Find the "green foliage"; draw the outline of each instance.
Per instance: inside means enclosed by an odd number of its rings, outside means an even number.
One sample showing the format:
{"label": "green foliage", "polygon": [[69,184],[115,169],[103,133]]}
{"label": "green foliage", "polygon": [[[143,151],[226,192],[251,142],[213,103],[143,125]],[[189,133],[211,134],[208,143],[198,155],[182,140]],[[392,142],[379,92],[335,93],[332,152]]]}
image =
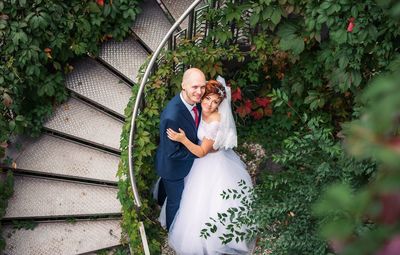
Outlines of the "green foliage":
{"label": "green foliage", "polygon": [[[121,40],[127,35],[130,27],[139,10],[137,6],[139,1],[120,0],[108,1],[103,5],[98,1],[44,1],[40,0],[26,1],[7,0],[0,2],[0,51],[1,55],[0,72],[0,107],[1,111],[0,120],[0,158],[4,157],[8,145],[7,141],[11,135],[25,133],[32,135],[38,135],[45,119],[51,114],[54,107],[66,99],[67,93],[64,84],[64,76],[74,68],[68,63],[74,58],[87,54],[97,55],[99,48],[99,43],[110,38]],[[5,184],[0,186],[0,219],[4,215],[7,198],[12,194],[12,175],[9,171]],[[4,248],[4,240],[0,239],[0,251]]]}
{"label": "green foliage", "polygon": [[129,247],[123,246],[121,247],[120,247],[109,249],[108,249],[101,250],[95,253],[98,255],[111,255],[109,254],[116,255],[128,255],[130,254]]}
{"label": "green foliage", "polygon": [[379,167],[376,178],[368,184],[352,190],[349,184],[337,184],[328,188],[314,208],[315,215],[319,216],[321,220],[321,234],[331,241],[334,250],[343,254],[394,254],[395,248],[398,242],[397,238],[400,231],[399,195],[400,187],[400,152],[399,139],[400,135],[399,106],[400,99],[399,78],[398,74],[378,78],[372,82],[362,96],[362,101],[366,106],[360,118],[346,124],[344,129],[346,136],[346,146],[351,154],[361,159],[368,158],[379,163]]}
{"label": "green foliage", "polygon": [[[268,1],[261,0],[227,5],[212,11],[208,18],[219,26],[211,26],[210,37],[204,40],[216,41],[215,48],[237,43],[241,48],[248,51],[244,62],[237,65],[231,61],[224,71],[232,83],[234,96],[241,99],[233,100],[234,108],[238,115],[240,140],[255,141],[263,144],[275,162],[282,166],[284,170],[278,173],[265,173],[256,189],[257,198],[254,203],[255,210],[251,215],[260,226],[258,235],[263,246],[274,254],[324,254],[329,252],[330,248],[318,232],[317,218],[312,214],[313,205],[330,183],[340,182],[355,190],[375,180],[377,173],[375,160],[359,161],[346,154],[340,141],[343,136],[342,123],[360,115],[364,106],[359,96],[373,77],[388,70],[398,71],[399,21],[392,8],[398,5],[392,1],[366,1],[362,2],[348,1]],[[258,121],[252,113],[256,99],[261,96],[272,100],[272,112]],[[359,140],[357,148],[362,151],[368,150],[370,155],[387,159],[391,153],[385,152],[379,153],[377,148],[368,143],[377,137],[372,135],[367,139]],[[236,18],[229,19],[223,18],[243,8],[247,10],[251,7],[252,14],[247,16],[245,11],[240,21]],[[391,109],[381,108],[375,110],[381,118],[376,125],[393,123],[382,114]],[[246,40],[238,40],[237,31],[242,32],[241,36],[249,40],[250,44],[246,46]],[[369,133],[365,126],[359,125],[361,134]],[[360,233],[369,230],[368,226],[358,228]],[[399,160],[394,153],[391,158],[393,164]],[[393,103],[396,98],[388,96]],[[350,222],[357,224],[353,217]],[[358,205],[362,207],[362,200]]]}
{"label": "green foliage", "polygon": [[[7,205],[7,200],[11,197],[13,193],[14,179],[11,170],[9,170],[4,174],[2,169],[0,169],[0,219],[4,217],[6,211]],[[0,238],[0,251],[2,251],[5,247],[5,241],[1,236]],[[0,232],[1,230],[1,223],[0,225]]]}
{"label": "green foliage", "polygon": [[51,114],[53,107],[65,100],[68,95],[64,86],[64,75],[74,69],[69,63],[73,58],[87,54],[97,55],[100,42],[112,38],[120,40],[127,34],[132,23],[138,12],[137,5],[139,1],[120,0],[108,1],[103,5],[98,4],[94,1],[83,2],[79,1],[22,1],[8,0],[0,4],[0,36],[1,40],[0,89],[1,107],[0,126],[0,143],[4,143],[11,134],[18,134],[23,132],[35,135],[39,134],[44,120]]}
{"label": "green foliage", "polygon": [[29,230],[33,230],[38,224],[38,223],[32,220],[12,220],[13,228],[18,230],[22,229]]}

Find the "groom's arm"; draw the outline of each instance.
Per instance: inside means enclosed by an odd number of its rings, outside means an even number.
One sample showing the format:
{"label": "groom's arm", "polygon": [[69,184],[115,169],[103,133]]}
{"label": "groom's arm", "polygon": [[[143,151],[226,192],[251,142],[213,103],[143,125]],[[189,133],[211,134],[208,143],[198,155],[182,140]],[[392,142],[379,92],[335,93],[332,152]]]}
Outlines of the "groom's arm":
{"label": "groom's arm", "polygon": [[197,156],[192,153],[182,144],[178,142],[173,141],[168,138],[166,132],[167,129],[170,128],[174,130],[179,130],[177,129],[181,128],[176,121],[170,119],[166,119],[161,121],[160,126],[161,127],[160,132],[161,132],[160,137],[165,146],[166,151],[168,158],[170,158],[176,160],[186,160],[199,158]]}

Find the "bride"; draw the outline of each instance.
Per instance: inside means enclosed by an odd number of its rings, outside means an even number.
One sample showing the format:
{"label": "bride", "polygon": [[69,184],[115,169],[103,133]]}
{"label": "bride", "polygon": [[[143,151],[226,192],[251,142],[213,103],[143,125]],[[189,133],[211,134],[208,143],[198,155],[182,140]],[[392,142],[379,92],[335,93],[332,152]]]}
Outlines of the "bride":
{"label": "bride", "polygon": [[[171,129],[166,130],[169,139],[181,143],[199,158],[195,160],[189,174],[185,179],[185,185],[179,210],[171,226],[169,233],[169,245],[179,254],[189,255],[218,254],[248,254],[250,245],[245,241],[236,242],[232,241],[227,244],[223,244],[219,237],[228,233],[225,226],[213,222],[217,227],[216,231],[206,238],[201,237],[201,230],[207,228],[206,223],[211,222],[210,217],[217,219],[217,214],[226,212],[231,207],[237,208],[242,205],[239,200],[224,200],[221,196],[222,192],[231,189],[241,190],[238,183],[244,181],[248,187],[252,186],[250,177],[245,168],[244,164],[231,148],[237,146],[237,139],[236,128],[231,110],[230,99],[230,88],[226,87],[223,78],[219,77],[220,82],[213,80],[207,81],[206,90],[201,102],[202,110],[201,121],[198,130],[199,145],[194,144],[186,138],[184,131],[180,128],[177,132]],[[241,230],[246,230],[244,225]]]}

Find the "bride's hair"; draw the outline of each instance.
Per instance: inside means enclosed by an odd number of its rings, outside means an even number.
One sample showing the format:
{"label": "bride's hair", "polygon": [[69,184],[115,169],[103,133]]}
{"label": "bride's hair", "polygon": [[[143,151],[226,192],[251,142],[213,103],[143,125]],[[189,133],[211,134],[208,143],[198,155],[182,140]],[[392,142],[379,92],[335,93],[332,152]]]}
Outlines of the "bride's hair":
{"label": "bride's hair", "polygon": [[207,95],[212,94],[217,94],[220,99],[222,103],[222,101],[225,97],[226,99],[226,92],[224,86],[219,82],[215,80],[208,80],[205,87],[205,92],[202,98],[203,100]]}

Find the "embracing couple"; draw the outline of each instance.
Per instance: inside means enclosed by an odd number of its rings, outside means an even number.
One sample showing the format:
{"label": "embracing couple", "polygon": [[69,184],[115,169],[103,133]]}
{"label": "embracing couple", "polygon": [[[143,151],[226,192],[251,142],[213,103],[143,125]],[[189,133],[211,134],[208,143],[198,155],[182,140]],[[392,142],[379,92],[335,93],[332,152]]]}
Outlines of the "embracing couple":
{"label": "embracing couple", "polygon": [[183,75],[181,92],[172,99],[161,114],[160,125],[160,142],[156,157],[156,168],[159,175],[167,197],[163,206],[160,217],[160,222],[168,229],[168,243],[179,255],[248,254],[249,250],[247,241],[234,242],[234,240],[227,244],[223,244],[219,237],[228,232],[223,225],[212,222],[217,225],[217,231],[207,238],[201,237],[201,230],[207,228],[206,223],[211,222],[210,217],[217,219],[217,214],[226,212],[231,207],[237,208],[241,205],[239,200],[225,200],[221,197],[221,193],[229,189],[235,189],[240,190],[239,183],[244,181],[247,186],[252,186],[250,177],[245,168],[244,164],[231,148],[237,146],[237,133],[231,109],[231,95],[230,88],[226,86],[224,79],[220,77],[216,80],[206,81],[205,76],[202,71],[196,68],[189,68]]}

